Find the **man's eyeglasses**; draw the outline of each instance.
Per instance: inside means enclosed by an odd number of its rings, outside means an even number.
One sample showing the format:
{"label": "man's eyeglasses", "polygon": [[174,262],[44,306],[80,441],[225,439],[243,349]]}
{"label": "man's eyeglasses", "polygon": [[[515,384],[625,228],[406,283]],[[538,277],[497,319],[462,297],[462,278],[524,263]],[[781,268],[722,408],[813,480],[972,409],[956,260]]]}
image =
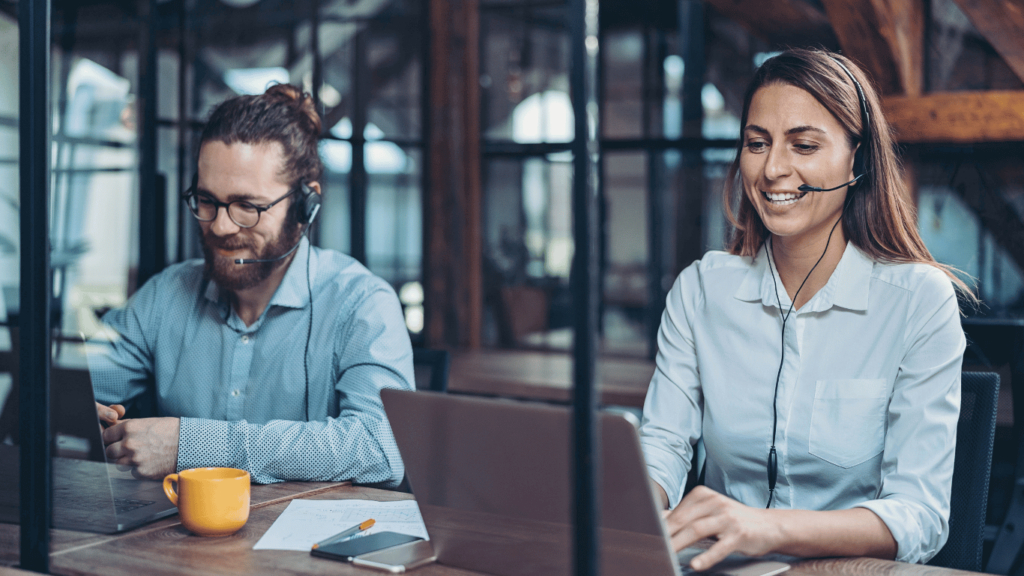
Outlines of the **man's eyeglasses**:
{"label": "man's eyeglasses", "polygon": [[229,217],[235,224],[242,228],[251,228],[258,224],[261,214],[276,205],[295,192],[299,188],[294,188],[278,199],[264,206],[259,206],[247,201],[239,200],[226,203],[221,202],[210,196],[196,191],[195,187],[190,187],[185,194],[185,200],[194,216],[200,221],[210,222],[216,219],[220,208],[225,207]]}

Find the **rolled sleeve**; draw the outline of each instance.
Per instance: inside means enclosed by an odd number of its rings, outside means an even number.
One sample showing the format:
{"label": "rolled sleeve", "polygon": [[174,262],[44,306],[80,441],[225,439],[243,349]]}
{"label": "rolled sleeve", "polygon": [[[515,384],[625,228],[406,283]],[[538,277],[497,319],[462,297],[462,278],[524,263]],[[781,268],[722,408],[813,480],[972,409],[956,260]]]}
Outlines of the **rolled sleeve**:
{"label": "rolled sleeve", "polygon": [[857,505],[872,510],[887,525],[898,546],[897,560],[912,563],[924,563],[936,555],[948,539],[951,489],[960,403],[961,367],[966,341],[961,328],[957,300],[949,280],[939,270],[934,270],[915,293],[908,310],[906,350],[889,405],[885,446],[881,466],[881,486],[878,498]]}
{"label": "rolled sleeve", "polygon": [[682,272],[669,294],[659,330],[656,369],[646,396],[640,435],[649,475],[665,490],[671,508],[677,506],[681,499],[690,467],[694,446],[701,434],[703,399],[691,323],[692,311],[699,294],[698,268],[696,263]]}
{"label": "rolled sleeve", "polygon": [[339,481],[350,480],[367,483],[387,482],[392,480],[393,472],[392,466],[375,440],[383,431],[380,422],[368,429],[360,419],[348,417],[319,422],[303,423],[279,420],[260,425],[243,421],[233,422],[182,417],[179,436],[178,470],[210,466],[232,467],[248,471],[254,483],[265,484],[291,480],[314,481]]}

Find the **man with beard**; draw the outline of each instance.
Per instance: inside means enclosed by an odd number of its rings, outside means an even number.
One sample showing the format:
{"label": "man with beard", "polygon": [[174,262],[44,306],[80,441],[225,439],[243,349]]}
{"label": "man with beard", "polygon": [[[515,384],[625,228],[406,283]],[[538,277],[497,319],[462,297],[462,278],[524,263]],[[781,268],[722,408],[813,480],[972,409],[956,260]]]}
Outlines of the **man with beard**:
{"label": "man with beard", "polygon": [[[310,97],[291,85],[275,85],[262,95],[236,97],[216,107],[202,133],[197,176],[184,199],[199,222],[204,258],[171,266],[147,282],[123,308],[109,312],[103,320],[113,333],[105,353],[90,361],[100,418],[108,425],[103,434],[108,461],[133,467],[136,474],[154,479],[182,469],[217,466],[246,469],[255,482],[349,480],[393,486],[402,480],[404,469],[380,400],[382,388],[413,389],[412,351],[400,306],[392,288],[347,255],[312,247],[304,235],[319,210],[321,163],[317,150],[321,124]],[[155,396],[157,417],[125,419],[124,406],[149,393]]]}

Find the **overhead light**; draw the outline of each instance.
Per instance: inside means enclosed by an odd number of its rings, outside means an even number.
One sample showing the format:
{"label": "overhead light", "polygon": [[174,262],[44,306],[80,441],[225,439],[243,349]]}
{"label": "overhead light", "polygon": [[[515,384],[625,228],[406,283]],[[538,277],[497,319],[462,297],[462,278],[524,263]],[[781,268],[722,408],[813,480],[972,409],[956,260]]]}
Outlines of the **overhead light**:
{"label": "overhead light", "polygon": [[512,140],[517,143],[566,142],[571,142],[574,136],[574,119],[572,103],[568,93],[560,90],[550,90],[530,95],[517,105],[512,114]]}
{"label": "overhead light", "polygon": [[342,97],[338,90],[329,84],[325,83],[321,86],[320,95],[320,100],[327,108],[332,108],[341,103]]}
{"label": "overhead light", "polygon": [[238,9],[251,7],[259,2],[259,0],[221,0],[221,2],[233,8],[238,8]]}

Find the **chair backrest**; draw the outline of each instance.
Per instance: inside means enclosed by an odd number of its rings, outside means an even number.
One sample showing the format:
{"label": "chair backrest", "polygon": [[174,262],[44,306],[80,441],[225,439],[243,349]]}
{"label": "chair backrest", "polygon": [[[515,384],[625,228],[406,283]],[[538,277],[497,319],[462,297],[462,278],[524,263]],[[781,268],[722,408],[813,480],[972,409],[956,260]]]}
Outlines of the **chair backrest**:
{"label": "chair backrest", "polygon": [[982,572],[982,550],[992,458],[998,399],[999,375],[994,373],[976,372],[964,372],[962,376],[961,407],[957,430],[957,442],[952,483],[949,537],[945,545],[928,564],[949,568]]}
{"label": "chair backrest", "polygon": [[428,390],[438,392],[447,392],[450,357],[450,353],[445,350],[420,349],[413,349],[414,371],[416,390]]}

